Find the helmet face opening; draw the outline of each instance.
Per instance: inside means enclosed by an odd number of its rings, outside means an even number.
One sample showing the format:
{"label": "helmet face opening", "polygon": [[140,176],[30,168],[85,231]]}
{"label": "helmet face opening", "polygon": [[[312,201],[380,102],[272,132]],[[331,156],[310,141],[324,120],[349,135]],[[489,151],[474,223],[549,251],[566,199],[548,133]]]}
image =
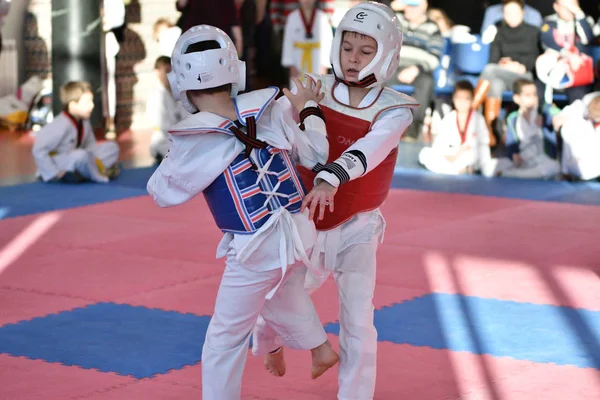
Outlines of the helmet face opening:
{"label": "helmet face opening", "polygon": [[377,42],[377,52],[373,60],[361,70],[358,77],[359,81],[371,75],[375,76],[375,82],[366,87],[372,87],[384,85],[387,81],[398,68],[400,50],[402,43],[402,31],[400,23],[394,12],[388,7],[382,4],[373,2],[358,3],[347,12],[340,22],[336,31],[332,45],[330,59],[334,73],[338,79],[344,79],[340,61],[343,36],[347,32],[354,32],[371,37]]}

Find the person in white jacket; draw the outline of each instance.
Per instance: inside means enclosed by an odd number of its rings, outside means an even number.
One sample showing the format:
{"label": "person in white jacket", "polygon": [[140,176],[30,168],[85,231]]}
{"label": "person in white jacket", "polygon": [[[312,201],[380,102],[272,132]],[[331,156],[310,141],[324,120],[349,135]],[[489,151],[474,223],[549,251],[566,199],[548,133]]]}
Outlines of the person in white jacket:
{"label": "person in white jacket", "polygon": [[158,84],[148,97],[146,108],[146,116],[152,124],[153,131],[150,144],[150,155],[158,162],[162,161],[169,149],[169,140],[168,131],[179,122],[185,118],[188,114],[179,101],[174,99],[167,76],[171,69],[171,57],[161,56],[155,62],[155,70]]}
{"label": "person in white jacket", "polygon": [[472,173],[475,169],[484,171],[491,158],[489,147],[489,133],[483,115],[472,108],[474,93],[474,86],[469,81],[458,81],[453,94],[454,110],[443,118],[438,135],[435,138],[431,147],[423,148],[419,155],[419,162],[429,170],[436,173],[455,175],[457,174]]}
{"label": "person in white jacket", "polygon": [[124,0],[103,0],[103,12],[102,16],[103,22],[103,30],[105,34],[104,49],[106,66],[105,81],[104,79],[106,109],[104,111],[107,118],[107,133],[106,137],[112,139],[116,137],[115,128],[115,120],[117,99],[116,92],[116,57],[120,50],[120,46],[112,30],[121,26],[125,23],[126,12]]}
{"label": "person in white jacket", "polygon": [[119,146],[113,141],[108,141],[97,143],[89,119],[94,108],[92,87],[86,82],[73,81],[66,84],[61,88],[61,100],[64,106],[64,111],[54,118],[52,122],[44,127],[37,133],[36,138],[32,151],[37,168],[39,177],[45,182],[54,181],[73,181],[88,180],[105,183],[118,174]]}
{"label": "person in white jacket", "polygon": [[[241,382],[252,331],[259,315],[270,322],[287,347],[312,351],[312,377],[316,378],[337,363],[339,358],[331,346],[309,296],[304,289],[306,266],[310,266],[308,258],[316,236],[314,223],[300,210],[305,192],[294,163],[311,168],[326,159],[328,151],[325,125],[318,105],[320,85],[304,87],[300,82],[297,96],[285,91],[286,97],[276,102],[277,87],[237,95],[245,86],[245,63],[239,60],[232,40],[220,29],[205,24],[187,30],[176,43],[169,80],[174,93],[191,115],[171,129],[171,145],[168,153],[147,184],[147,190],[160,207],[179,205],[202,193],[218,226],[225,233],[217,251],[217,257],[226,257],[226,264],[202,352],[202,388],[204,400],[240,400]],[[301,126],[291,118],[292,104],[300,112]]]}
{"label": "person in white jacket", "polygon": [[294,87],[292,78],[298,78],[303,79],[305,73],[324,74],[330,66],[329,56],[333,34],[332,26],[325,12],[318,8],[318,0],[299,0],[299,7],[288,15],[285,25],[282,48],[282,58],[281,62],[283,67],[289,68],[290,88]]}
{"label": "person in white jacket", "polygon": [[590,180],[600,178],[600,92],[595,92],[585,96],[582,100],[578,100],[571,105],[569,110],[562,110],[566,114],[558,117],[567,117],[566,122],[562,125],[561,134],[563,141],[563,146],[561,158],[561,172],[568,177],[583,180]]}

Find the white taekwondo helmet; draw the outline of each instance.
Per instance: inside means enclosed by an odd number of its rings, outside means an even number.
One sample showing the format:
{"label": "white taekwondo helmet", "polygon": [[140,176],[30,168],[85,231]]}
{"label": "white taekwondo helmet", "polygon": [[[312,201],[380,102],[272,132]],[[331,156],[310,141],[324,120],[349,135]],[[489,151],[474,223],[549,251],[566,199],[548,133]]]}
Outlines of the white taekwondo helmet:
{"label": "white taekwondo helmet", "polygon": [[[172,70],[168,75],[172,93],[176,100],[180,100],[185,109],[192,114],[199,110],[189,100],[186,94],[187,90],[199,90],[213,88],[228,84],[232,84],[231,95],[234,96],[245,88],[245,63],[238,59],[237,51],[233,42],[225,32],[218,28],[208,25],[199,25],[189,29],[178,38],[171,57]],[[221,48],[196,52],[186,53],[189,47],[194,44],[208,41],[216,41]]]}
{"label": "white taekwondo helmet", "polygon": [[340,22],[335,33],[331,48],[330,59],[335,76],[339,79],[344,79],[343,73],[340,63],[340,55],[343,32],[348,31],[355,32],[369,36],[377,41],[377,51],[373,60],[359,72],[358,79],[360,81],[372,74],[377,78],[375,82],[365,87],[372,87],[384,85],[387,80],[395,73],[398,67],[403,37],[402,28],[400,22],[392,9],[380,3],[370,1],[358,4],[349,9]]}

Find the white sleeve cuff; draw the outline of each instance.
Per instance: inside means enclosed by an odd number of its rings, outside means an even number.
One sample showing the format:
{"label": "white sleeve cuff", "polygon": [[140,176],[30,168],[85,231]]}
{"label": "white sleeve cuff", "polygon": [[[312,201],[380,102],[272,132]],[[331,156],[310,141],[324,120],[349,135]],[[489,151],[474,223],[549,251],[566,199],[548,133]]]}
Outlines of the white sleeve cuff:
{"label": "white sleeve cuff", "polygon": [[316,176],[314,180],[313,184],[316,185],[322,180],[327,182],[334,187],[339,187],[341,183],[339,179],[333,174],[327,171],[320,171]]}
{"label": "white sleeve cuff", "polygon": [[358,151],[350,151],[342,154],[337,160],[325,165],[319,165],[315,167],[315,171],[317,171],[317,175],[315,178],[315,185],[321,179],[326,181],[335,187],[339,187],[342,184],[360,177],[366,172],[366,158],[362,152]]}

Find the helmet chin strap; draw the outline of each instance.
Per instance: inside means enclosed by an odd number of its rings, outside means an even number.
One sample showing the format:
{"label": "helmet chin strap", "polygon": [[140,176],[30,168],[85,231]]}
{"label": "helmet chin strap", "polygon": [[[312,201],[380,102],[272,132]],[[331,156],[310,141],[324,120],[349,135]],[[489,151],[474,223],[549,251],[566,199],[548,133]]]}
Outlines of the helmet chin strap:
{"label": "helmet chin strap", "polygon": [[350,87],[353,87],[366,88],[371,85],[377,82],[377,80],[374,73],[372,73],[369,75],[357,82],[351,82],[341,78],[334,74],[335,78],[336,81],[344,84]]}

